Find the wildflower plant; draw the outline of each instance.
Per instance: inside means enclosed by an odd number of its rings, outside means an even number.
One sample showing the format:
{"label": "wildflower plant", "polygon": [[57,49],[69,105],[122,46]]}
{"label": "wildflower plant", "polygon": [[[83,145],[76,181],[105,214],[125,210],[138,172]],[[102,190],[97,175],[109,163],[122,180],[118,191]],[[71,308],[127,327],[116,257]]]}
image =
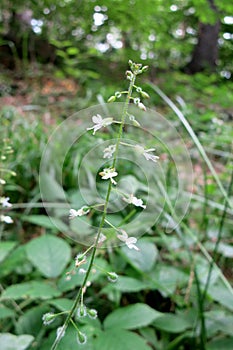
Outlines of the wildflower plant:
{"label": "wildflower plant", "polygon": [[[152,233],[151,229],[159,218],[168,197],[165,186],[164,174],[162,166],[169,164],[165,157],[165,162],[160,161],[164,155],[162,150],[166,149],[166,154],[171,154],[179,175],[185,166],[186,170],[192,169],[189,154],[185,152],[186,148],[173,126],[155,111],[148,110],[144,101],[149,98],[149,94],[138,85],[137,78],[149,68],[129,61],[130,70],[126,70],[126,80],[129,88],[116,92],[108,99],[108,103],[95,106],[79,112],[62,123],[51,136],[41,160],[40,175],[42,180],[40,184],[42,198],[43,202],[50,201],[47,180],[51,173],[55,173],[58,168],[62,169],[65,158],[73,146],[78,157],[74,161],[74,171],[76,175],[73,195],[62,189],[63,193],[55,193],[54,197],[62,201],[66,209],[56,213],[53,208],[45,207],[52,223],[56,214],[59,220],[53,221],[56,227],[84,247],[77,252],[73,264],[66,273],[63,280],[69,283],[75,276],[80,279],[79,288],[70,309],[61,313],[50,315],[46,317],[47,322],[59,317],[60,325],[56,338],[52,346],[52,350],[56,349],[69,325],[74,325],[78,344],[88,344],[88,334],[85,334],[83,324],[88,318],[97,319],[98,313],[87,296],[88,291],[94,280],[95,271],[106,277],[105,281],[110,283],[117,284],[119,271],[114,271],[114,266],[102,265],[98,263],[103,248],[107,248],[106,254],[111,252],[115,247],[119,246],[131,256],[136,253],[141,258],[145,252],[143,245],[139,238],[146,233]],[[170,216],[166,217],[168,229],[174,226],[184,216],[189,204],[187,195],[184,199],[185,206],[178,206],[183,198],[179,191],[183,187],[187,188],[186,182],[183,186],[182,178],[178,178],[178,190],[171,193],[177,195],[178,200],[174,197],[174,214],[179,208],[181,215],[176,215],[177,221],[173,220]],[[173,152],[173,145],[169,150],[170,139],[178,139],[182,157]],[[59,169],[57,176],[58,183],[64,185],[62,173]],[[192,171],[189,170],[187,179],[192,181]],[[60,324],[65,314],[65,321]],[[63,225],[59,227],[60,218]],[[56,168],[55,172],[53,172],[53,164]],[[79,147],[83,142],[85,147]],[[126,102],[121,102],[122,97]],[[63,146],[58,148],[58,144]]]}
{"label": "wildflower plant", "polygon": [[[149,98],[149,95],[140,87],[136,83],[137,76],[147,71],[148,67],[129,61],[130,70],[126,70],[126,78],[129,82],[128,90],[118,91],[108,99],[109,103],[119,100],[121,97],[125,97],[125,101],[120,120],[118,120],[113,117],[104,117],[99,113],[91,117],[93,125],[86,128],[87,132],[91,132],[92,137],[98,137],[99,131],[104,132],[110,127],[114,127],[116,135],[114,142],[106,147],[103,145],[101,158],[105,161],[106,166],[100,166],[97,176],[98,182],[107,184],[107,189],[105,195],[101,203],[86,204],[79,208],[70,208],[68,217],[75,224],[75,220],[87,217],[96,213],[99,209],[103,209],[100,215],[99,225],[93,243],[83,252],[78,254],[75,259],[74,269],[82,270],[83,280],[82,284],[78,291],[72,306],[67,312],[67,316],[62,326],[58,329],[56,338],[52,346],[52,350],[56,349],[65,333],[67,326],[71,323],[75,328],[77,332],[77,340],[78,344],[85,344],[88,340],[86,334],[81,331],[78,326],[80,320],[84,317],[89,317],[94,319],[98,316],[97,309],[89,308],[85,304],[85,294],[87,289],[90,285],[90,277],[94,267],[98,248],[102,247],[103,244],[108,244],[112,237],[108,237],[109,228],[114,234],[114,241],[121,245],[125,245],[129,250],[135,250],[135,255],[140,249],[137,244],[139,240],[128,232],[121,226],[115,226],[108,217],[108,213],[110,209],[110,200],[114,193],[119,197],[122,204],[133,206],[142,210],[146,210],[147,205],[143,199],[138,197],[133,191],[123,191],[121,187],[117,184],[122,180],[121,173],[118,169],[118,160],[121,148],[131,149],[137,155],[145,157],[147,161],[156,162],[159,158],[155,153],[155,148],[146,148],[142,145],[127,143],[123,137],[126,121],[137,127],[141,124],[129,112],[129,105],[133,104],[142,111],[146,112],[146,107],[141,99]],[[117,283],[118,276],[115,271],[103,271],[110,282]],[[56,315],[49,313],[43,316],[44,323],[48,324],[53,321]],[[67,274],[72,276],[72,271]]]}
{"label": "wildflower plant", "polygon": [[6,224],[10,224],[14,223],[12,218],[8,213],[9,209],[13,206],[10,202],[10,198],[5,196],[4,195],[4,188],[7,183],[9,177],[12,176],[16,176],[16,173],[8,168],[7,162],[8,158],[13,152],[9,139],[3,139],[3,143],[1,148],[0,151],[0,223]]}

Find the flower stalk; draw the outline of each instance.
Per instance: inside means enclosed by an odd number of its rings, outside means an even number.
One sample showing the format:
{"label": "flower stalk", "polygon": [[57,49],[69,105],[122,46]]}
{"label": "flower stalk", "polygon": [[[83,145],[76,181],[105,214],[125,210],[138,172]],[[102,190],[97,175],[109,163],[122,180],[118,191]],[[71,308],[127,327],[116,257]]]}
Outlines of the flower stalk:
{"label": "flower stalk", "polygon": [[[82,284],[77,294],[75,299],[62,328],[64,333],[69,323],[71,322],[74,323],[72,319],[77,308],[80,303],[81,307],[83,304],[83,295],[86,289],[86,287],[94,262],[101,234],[102,229],[106,221],[107,212],[112,186],[116,184],[112,177],[116,176],[115,169],[120,145],[123,133],[123,130],[128,112],[129,104],[132,98],[131,97],[137,75],[145,71],[145,67],[141,68],[141,64],[136,64],[129,60],[129,64],[131,68],[131,72],[127,71],[127,79],[130,80],[129,86],[128,90],[114,95],[118,98],[122,93],[127,95],[126,97],[119,126],[118,134],[116,144],[114,148],[114,157],[112,162],[112,166],[108,169],[104,169],[104,171],[100,173],[103,179],[110,179],[105,199],[104,207],[96,238],[95,243],[91,246],[92,250],[88,267]],[[88,128],[88,130],[94,130],[93,134],[102,127],[105,127],[113,122],[113,118],[107,118],[103,119],[98,115],[92,118],[95,125],[91,128]],[[125,232],[121,232],[120,238],[130,246],[131,248],[138,249],[134,244],[138,240],[134,239],[131,243],[132,238],[128,238],[128,236]],[[63,335],[63,332],[59,332],[57,337],[52,346],[51,350],[56,350],[58,345],[60,342]],[[75,216],[83,215],[84,212],[78,212],[72,211],[70,214],[71,219]],[[117,281],[117,274],[110,272],[109,278],[113,281]],[[113,102],[114,98],[110,98],[108,102]],[[84,211],[84,207],[80,209]],[[85,210],[85,214],[88,212]]]}

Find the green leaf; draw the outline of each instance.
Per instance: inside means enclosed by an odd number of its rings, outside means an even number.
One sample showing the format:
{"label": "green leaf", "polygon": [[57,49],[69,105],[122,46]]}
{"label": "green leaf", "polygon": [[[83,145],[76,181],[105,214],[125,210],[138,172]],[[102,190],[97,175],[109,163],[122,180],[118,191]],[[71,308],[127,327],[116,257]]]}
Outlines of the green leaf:
{"label": "green leaf", "polygon": [[184,331],[187,329],[191,328],[192,326],[186,319],[180,316],[174,315],[176,314],[172,314],[166,313],[168,314],[164,314],[156,319],[153,323],[153,325],[157,328],[170,333],[179,333]]}
{"label": "green leaf", "polygon": [[218,285],[214,285],[209,288],[208,293],[209,296],[214,300],[218,302],[222,305],[223,305],[228,309],[232,311],[233,311],[233,295],[221,282],[221,284],[219,283]]}
{"label": "green leaf", "polygon": [[1,350],[23,350],[27,349],[29,345],[30,345],[34,338],[33,336],[29,335],[24,335],[16,336],[12,334],[8,333],[0,333],[0,338]]}
{"label": "green leaf", "polygon": [[[69,276],[72,278],[68,279],[65,273],[61,276],[57,283],[57,285],[59,289],[61,292],[65,292],[73,289],[79,286],[81,286],[83,281],[84,275],[80,274],[77,269],[74,275],[72,274]],[[74,266],[72,264],[69,269],[69,270],[73,269]]]}
{"label": "green leaf", "polygon": [[57,309],[62,312],[71,309],[73,302],[72,300],[64,298],[60,298],[58,299],[53,300],[47,302],[49,303],[49,304],[53,306]]}
{"label": "green leaf", "polygon": [[56,277],[60,275],[69,261],[71,256],[71,250],[69,246],[63,239],[49,235],[43,235],[42,237],[36,238],[29,242],[27,246],[26,245],[26,250],[28,258],[32,263],[44,276],[49,277]]}
{"label": "green leaf", "polygon": [[121,329],[113,328],[115,329],[109,329],[99,334],[94,344],[95,344],[95,349],[98,350],[123,350],[121,349],[128,350],[136,349],[145,350],[151,350],[151,347],[146,344],[146,340],[145,340],[140,336],[139,335],[129,331]]}
{"label": "green leaf", "polygon": [[34,307],[25,312],[22,316],[20,316],[16,324],[16,331],[18,334],[22,334],[27,333],[25,334],[30,334],[36,337],[43,326],[42,317],[45,313],[49,311],[48,306],[42,305],[44,306],[40,306]]}
{"label": "green leaf", "polygon": [[49,217],[45,215],[29,215],[25,216],[21,216],[21,220],[28,222],[29,222],[38,226],[41,226],[50,229],[56,229],[56,231],[66,232],[68,230],[68,226],[65,225],[60,219],[53,217]]}
{"label": "green leaf", "polygon": [[147,289],[148,288],[148,284],[135,278],[123,276],[119,276],[119,277],[116,282],[108,285],[107,286],[104,290],[113,289],[123,292],[136,292]]}
{"label": "green leaf", "polygon": [[0,300],[11,299],[15,300],[22,299],[48,299],[59,296],[60,292],[54,287],[47,283],[42,280],[43,281],[35,281],[18,284],[13,285],[6,288],[3,292],[1,296]]}
{"label": "green leaf", "polygon": [[233,315],[229,313],[229,314],[224,310],[212,310],[210,311],[205,313],[205,321],[208,338],[212,338],[213,336],[214,335],[220,332],[221,333],[226,334],[230,336],[233,336],[233,326],[232,328],[233,322]]}
{"label": "green leaf", "polygon": [[104,322],[105,329],[112,328],[135,329],[147,326],[152,323],[155,319],[161,315],[161,313],[153,309],[145,304],[138,303],[129,306],[117,309],[107,316]]}
{"label": "green leaf", "polygon": [[14,271],[19,273],[21,272],[20,270],[27,262],[26,254],[25,250],[25,246],[19,246],[1,263],[0,276],[1,277],[6,276]]}
{"label": "green leaf", "polygon": [[15,315],[15,311],[8,308],[1,304],[0,307],[0,319],[8,318],[9,317],[13,317]]}
{"label": "green leaf", "polygon": [[129,248],[125,246],[121,248],[123,253],[129,264],[130,264],[138,270],[145,272],[150,271],[153,267],[157,258],[158,254],[158,252],[156,246],[151,242],[142,239],[138,241],[137,245],[140,250],[136,254],[134,250],[127,249]]}
{"label": "green leaf", "polygon": [[233,337],[229,337],[231,338],[224,338],[212,341],[207,344],[207,350],[220,350],[218,349],[227,350],[232,350],[233,348]]}
{"label": "green leaf", "polygon": [[160,263],[156,265],[152,272],[149,272],[150,277],[152,281],[150,285],[152,289],[153,288],[159,289],[159,290],[164,296],[168,296],[172,294],[173,294],[177,287],[178,286],[180,287],[187,284],[188,282],[189,276],[181,270],[175,267],[166,265]]}
{"label": "green leaf", "polygon": [[16,242],[12,242],[8,241],[9,242],[1,242],[0,245],[0,262],[2,262],[8,255],[16,245],[17,244]]}

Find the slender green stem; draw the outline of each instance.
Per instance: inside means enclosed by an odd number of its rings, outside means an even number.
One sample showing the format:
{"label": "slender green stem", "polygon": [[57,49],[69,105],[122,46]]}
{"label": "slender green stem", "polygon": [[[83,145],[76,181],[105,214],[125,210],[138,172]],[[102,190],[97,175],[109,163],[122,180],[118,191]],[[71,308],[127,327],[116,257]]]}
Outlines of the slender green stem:
{"label": "slender green stem", "polygon": [[[109,201],[111,191],[112,187],[112,183],[110,180],[109,183],[105,201],[103,212],[97,235],[91,256],[87,271],[81,287],[80,288],[77,294],[71,309],[64,323],[63,329],[66,330],[67,326],[71,321],[75,311],[81,299],[83,291],[85,287],[89,277],[91,270],[93,266],[99,239],[101,232],[105,222]],[[112,168],[115,168],[118,154],[120,141],[122,137],[124,124],[126,118],[132,92],[137,73],[133,73],[133,76],[130,82],[129,88],[122,113],[121,119],[121,123],[119,127],[118,135],[117,139],[116,148],[112,165]],[[56,350],[59,343],[60,343],[62,336],[62,332],[58,335],[51,348],[51,350]]]}

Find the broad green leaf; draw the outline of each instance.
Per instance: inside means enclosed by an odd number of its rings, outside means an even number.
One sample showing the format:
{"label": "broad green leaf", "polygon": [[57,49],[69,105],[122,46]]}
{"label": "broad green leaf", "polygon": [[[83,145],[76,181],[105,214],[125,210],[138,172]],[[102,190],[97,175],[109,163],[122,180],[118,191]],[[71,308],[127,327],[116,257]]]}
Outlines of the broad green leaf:
{"label": "broad green leaf", "polygon": [[212,341],[207,344],[206,350],[232,350],[233,348],[233,337],[229,337],[231,338],[224,338]]}
{"label": "broad green leaf", "polygon": [[150,284],[151,288],[158,289],[164,296],[168,296],[173,294],[177,287],[178,286],[180,287],[184,285],[187,285],[189,277],[189,275],[185,273],[181,270],[175,267],[166,265],[160,263],[156,265],[154,270],[151,272],[149,272],[151,280]]}
{"label": "broad green leaf", "polygon": [[13,242],[7,241],[9,242],[0,242],[0,263],[5,259],[15,246],[17,243],[18,242]]}
{"label": "broad green leaf", "polygon": [[161,313],[144,304],[137,303],[129,306],[117,309],[107,316],[104,322],[104,325],[106,329],[112,328],[135,329],[147,326],[153,322],[157,317],[161,316]]}
{"label": "broad green leaf", "polygon": [[28,222],[29,222],[38,226],[41,226],[50,229],[56,229],[56,231],[67,232],[68,230],[68,226],[65,225],[60,219],[52,217],[51,218],[45,215],[30,215],[26,216],[21,216],[21,220]]}
{"label": "broad green leaf", "polygon": [[13,300],[24,299],[48,299],[59,296],[60,292],[51,285],[42,280],[41,281],[37,281],[27,282],[10,286],[5,289],[2,294],[0,300],[13,299]]}
{"label": "broad green leaf", "polygon": [[141,271],[146,272],[151,270],[154,265],[158,255],[158,252],[156,247],[154,243],[150,242],[147,240],[142,239],[138,241],[137,245],[140,250],[136,254],[134,250],[127,249],[129,248],[125,246],[121,248],[123,253],[129,264],[130,264],[138,270]]}
{"label": "broad green leaf", "polygon": [[43,235],[42,237],[36,238],[29,242],[27,246],[26,245],[26,250],[28,258],[32,263],[44,276],[49,277],[56,277],[60,275],[69,261],[71,256],[71,250],[69,246],[63,239],[49,235]]}
{"label": "broad green leaf", "polygon": [[47,312],[49,312],[49,310],[48,306],[43,305],[41,306],[34,307],[25,312],[22,316],[20,316],[16,324],[16,332],[19,334],[30,334],[36,337],[38,334],[41,328],[44,327],[42,320],[42,316]]}
{"label": "broad green leaf", "polygon": [[233,315],[229,313],[224,310],[212,310],[210,311],[205,313],[205,321],[208,338],[212,338],[213,336],[219,332],[226,334],[230,336],[233,336],[233,326],[232,328],[233,322]]}
{"label": "broad green leaf", "polygon": [[15,311],[11,309],[8,308],[1,304],[0,307],[0,319],[11,317],[13,317],[15,315]]}
{"label": "broad green leaf", "polygon": [[66,311],[70,309],[71,309],[73,302],[72,300],[64,298],[58,298],[60,299],[56,299],[54,300],[48,301],[49,304],[55,307],[60,311]]}
{"label": "broad green leaf", "polygon": [[157,318],[156,319],[153,323],[153,325],[157,328],[170,333],[179,333],[184,331],[187,329],[191,328],[192,326],[186,319],[180,316],[173,314],[166,313]]}
{"label": "broad green leaf", "polygon": [[25,250],[25,246],[19,246],[12,252],[10,254],[1,264],[0,275],[0,277],[6,276],[14,271],[15,272],[19,274],[23,273],[22,272],[22,267],[28,264],[28,260],[27,259]]}
{"label": "broad green leaf", "polygon": [[151,346],[147,345],[147,341],[137,334],[134,333],[123,329],[119,329],[115,328],[113,329],[109,329],[99,334],[99,335],[94,343],[95,347],[95,350],[130,350],[134,349],[147,350],[151,350]]}
{"label": "broad green leaf", "polygon": [[210,286],[212,287],[208,289],[208,295],[214,300],[218,302],[222,305],[223,305],[228,309],[232,311],[233,311],[233,293],[232,293],[223,285],[219,283],[220,284],[216,285]]}
{"label": "broad green leaf", "polygon": [[137,292],[148,288],[148,284],[135,278],[123,276],[119,276],[119,277],[116,282],[116,283],[109,285],[111,290],[111,288],[112,288],[122,292]]}
{"label": "broad green leaf", "polygon": [[0,333],[0,338],[1,350],[23,350],[27,349],[29,345],[30,345],[34,338],[33,336],[24,334],[24,335],[15,336],[15,335],[8,333]]}

